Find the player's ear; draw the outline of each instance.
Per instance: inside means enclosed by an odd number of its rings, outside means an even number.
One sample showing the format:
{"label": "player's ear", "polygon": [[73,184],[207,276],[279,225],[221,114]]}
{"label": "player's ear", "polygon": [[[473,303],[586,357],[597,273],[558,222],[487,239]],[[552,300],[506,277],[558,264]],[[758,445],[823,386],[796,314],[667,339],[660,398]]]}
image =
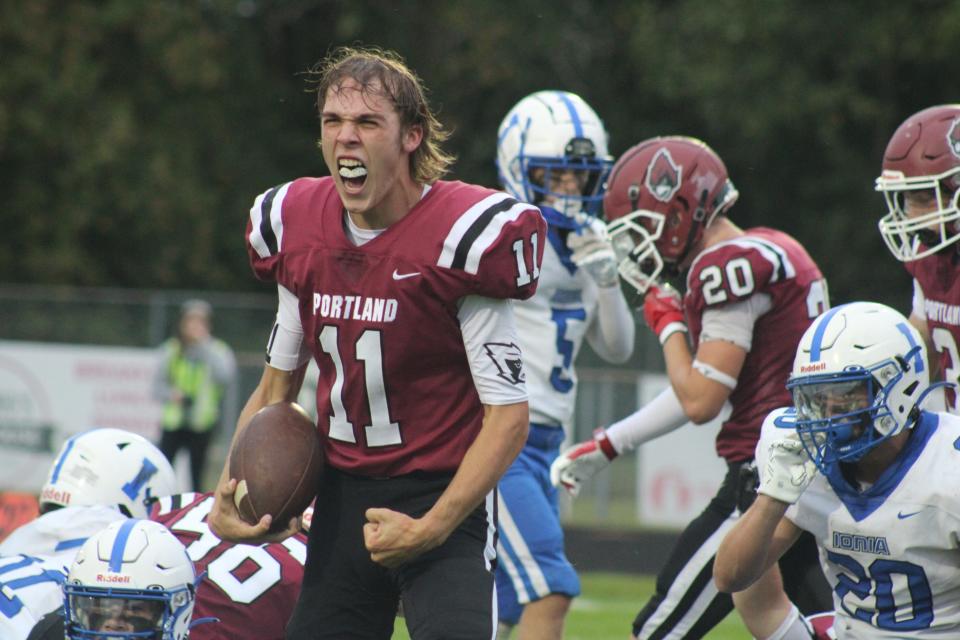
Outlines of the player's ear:
{"label": "player's ear", "polygon": [[403,148],[406,153],[413,153],[419,146],[423,139],[423,129],[422,125],[416,124],[412,124],[405,128],[402,134],[402,142]]}

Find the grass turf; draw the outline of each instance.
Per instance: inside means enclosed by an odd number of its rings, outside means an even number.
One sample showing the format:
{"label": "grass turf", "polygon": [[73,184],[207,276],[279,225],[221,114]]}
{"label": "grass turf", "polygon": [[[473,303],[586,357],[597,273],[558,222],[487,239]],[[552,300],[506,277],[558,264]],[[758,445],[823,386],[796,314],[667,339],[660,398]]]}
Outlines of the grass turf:
{"label": "grass turf", "polygon": [[[564,640],[626,640],[629,636],[633,618],[654,590],[654,579],[649,576],[607,573],[582,573],[582,594],[574,602],[566,622]],[[706,636],[712,640],[749,640],[750,636],[743,626],[738,616],[734,612]],[[403,622],[399,620],[392,640],[410,640]]]}

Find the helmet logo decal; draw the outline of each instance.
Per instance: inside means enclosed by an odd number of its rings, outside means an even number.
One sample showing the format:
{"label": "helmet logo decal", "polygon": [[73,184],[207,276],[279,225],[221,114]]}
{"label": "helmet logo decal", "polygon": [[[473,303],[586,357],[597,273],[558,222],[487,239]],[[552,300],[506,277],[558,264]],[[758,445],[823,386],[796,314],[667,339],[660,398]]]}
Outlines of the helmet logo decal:
{"label": "helmet logo decal", "polygon": [[950,149],[954,156],[960,159],[960,118],[956,118],[953,122],[947,133],[947,142]]}
{"label": "helmet logo decal", "polygon": [[158,468],[149,459],[144,458],[141,468],[135,478],[123,485],[122,492],[132,500],[136,498],[150,478],[158,472]]}
{"label": "helmet logo decal", "polygon": [[665,202],[669,202],[680,188],[682,179],[682,168],[675,163],[668,149],[664,146],[656,152],[648,167],[645,183],[647,188],[656,199]]}

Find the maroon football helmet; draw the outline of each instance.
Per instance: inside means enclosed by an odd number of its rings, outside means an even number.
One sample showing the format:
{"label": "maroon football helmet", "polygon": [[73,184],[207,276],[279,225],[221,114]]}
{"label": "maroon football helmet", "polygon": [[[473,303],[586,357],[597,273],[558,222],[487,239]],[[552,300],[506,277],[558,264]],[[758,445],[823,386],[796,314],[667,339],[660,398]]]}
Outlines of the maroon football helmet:
{"label": "maroon football helmet", "polygon": [[[920,259],[936,252],[960,239],[960,212],[958,206],[960,179],[960,104],[930,107],[911,116],[894,132],[884,154],[881,176],[876,179],[876,190],[884,194],[889,212],[879,221],[880,231],[888,247],[896,258],[904,262]],[[910,217],[906,212],[904,193],[911,191],[927,191],[931,211]]]}
{"label": "maroon football helmet", "polygon": [[665,263],[675,269],[680,267],[717,215],[726,211],[737,199],[738,193],[729,179],[725,165],[716,153],[702,141],[691,137],[672,136],[653,138],[637,144],[622,155],[613,166],[604,200],[604,209],[612,242],[620,262],[619,271],[622,278],[643,294],[664,269]]}

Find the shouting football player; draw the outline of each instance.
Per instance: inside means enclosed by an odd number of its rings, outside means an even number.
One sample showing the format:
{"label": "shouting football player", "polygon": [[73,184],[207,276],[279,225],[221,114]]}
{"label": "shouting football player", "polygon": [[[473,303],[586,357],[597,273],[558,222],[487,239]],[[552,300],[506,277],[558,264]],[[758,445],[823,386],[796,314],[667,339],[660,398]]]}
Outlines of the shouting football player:
{"label": "shouting football player", "polygon": [[572,419],[578,379],[573,364],[585,337],[605,360],[623,363],[632,353],[635,330],[633,316],[620,290],[616,259],[602,220],[598,218],[604,182],[612,164],[603,123],[589,105],[575,94],[559,91],[541,91],[525,97],[509,111],[499,128],[496,162],[505,191],[519,200],[538,204],[548,224],[539,288],[533,297],[514,305],[521,346],[525,357],[531,421],[526,445],[500,482],[498,560],[496,580],[502,639],[517,622],[522,639],[562,639],[564,619],[572,598],[579,594],[579,578],[564,552],[556,489],[550,482],[549,467],[556,458]]}
{"label": "shouting football player", "polygon": [[835,612],[833,631],[839,639],[960,638],[960,597],[956,587],[960,578],[960,503],[956,490],[960,477],[960,417],[925,411],[920,406],[930,387],[926,351],[921,336],[899,312],[878,303],[857,302],[834,308],[815,320],[799,343],[789,383],[795,407],[775,411],[765,420],[756,453],[761,480],[757,500],[731,530],[719,549],[714,567],[717,585],[725,592],[745,588],[781,555],[805,529],[816,536],[823,568],[834,590]]}
{"label": "shouting football player", "polygon": [[[254,273],[279,285],[279,307],[261,380],[241,413],[236,434],[241,434],[253,413],[270,403],[295,400],[310,355],[318,364],[317,414],[327,464],[320,479],[300,599],[287,631],[289,638],[391,638],[399,600],[412,638],[493,638],[495,631],[494,555],[496,483],[526,442],[529,416],[520,349],[510,299],[531,297],[537,287],[546,226],[537,208],[497,191],[440,179],[452,161],[438,145],[446,135],[429,108],[419,79],[396,55],[375,49],[335,50],[316,71],[322,154],[331,177],[297,179],[266,191],[253,202],[246,236]],[[236,480],[229,477],[227,461],[209,521],[218,536],[239,541],[279,539],[293,530],[296,522],[277,523],[281,531],[270,533],[270,514],[253,526],[242,521],[233,502]]]}
{"label": "shouting football player", "polygon": [[[709,569],[722,536],[753,499],[752,462],[761,424],[768,411],[790,401],[784,385],[797,341],[815,316],[828,306],[827,287],[819,269],[801,245],[787,234],[770,228],[739,229],[726,215],[738,196],[720,157],[702,141],[687,137],[662,137],[646,140],[622,154],[612,170],[604,200],[612,243],[620,258],[619,275],[644,296],[643,316],[662,344],[670,386],[642,409],[562,453],[551,469],[554,482],[576,493],[581,483],[619,455],[687,423],[703,424],[718,416],[727,401],[733,406],[717,437],[716,451],[727,462],[728,472],[713,501],[684,531],[656,580],[656,592],[633,621],[635,638],[700,638],[732,610],[732,597],[716,592]],[[753,592],[737,595],[745,623],[756,637],[790,638],[782,632],[794,625],[805,634],[795,608],[784,594],[775,569]],[[829,597],[823,577],[819,577],[821,598],[810,608],[819,611],[830,608]],[[686,275],[684,298],[666,282]]]}
{"label": "shouting football player", "polygon": [[[902,262],[913,278],[914,290],[910,321],[923,336],[930,353],[939,352],[939,373],[944,381],[955,384],[960,381],[960,236],[960,104],[930,107],[909,117],[894,133],[884,153],[881,176],[876,179],[876,189],[884,195],[889,212],[879,221],[880,232],[893,255]],[[960,396],[953,387],[946,387],[946,410],[960,414]]]}

